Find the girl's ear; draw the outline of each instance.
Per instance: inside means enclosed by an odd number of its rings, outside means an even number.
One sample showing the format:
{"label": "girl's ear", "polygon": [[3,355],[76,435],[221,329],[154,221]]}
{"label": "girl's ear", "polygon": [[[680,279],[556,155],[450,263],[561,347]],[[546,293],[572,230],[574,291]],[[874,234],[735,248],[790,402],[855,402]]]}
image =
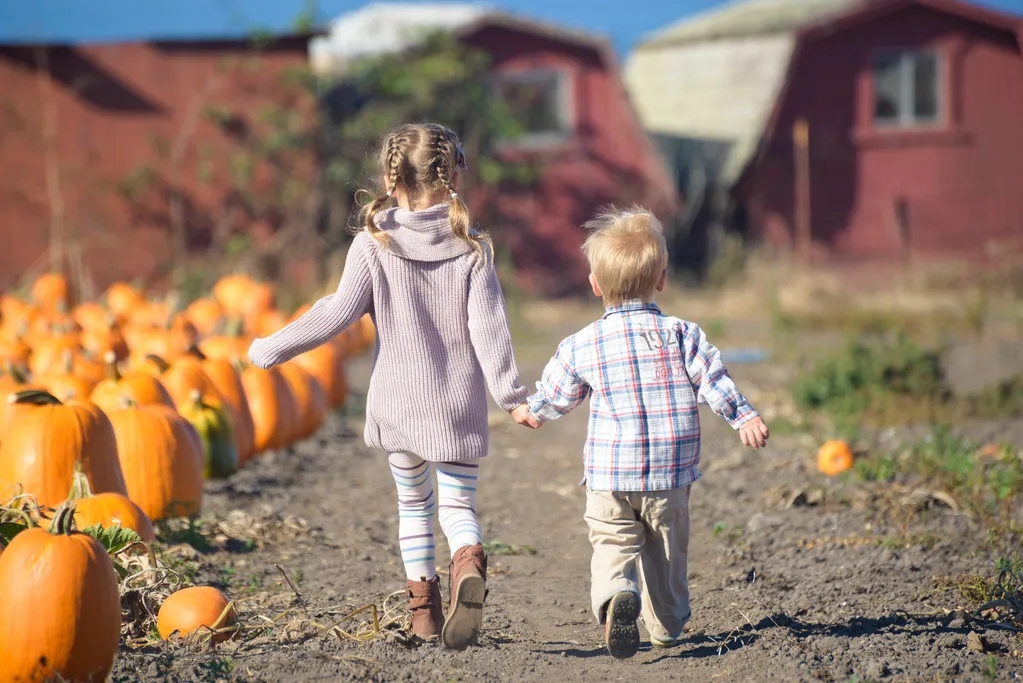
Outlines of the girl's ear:
{"label": "girl's ear", "polygon": [[660,292],[663,291],[666,284],[666,268],[661,274],[659,278],[658,282],[656,286],[656,291]]}
{"label": "girl's ear", "polygon": [[603,297],[602,292],[598,283],[596,277],[593,273],[589,273],[589,282],[593,291],[594,295],[598,297]]}

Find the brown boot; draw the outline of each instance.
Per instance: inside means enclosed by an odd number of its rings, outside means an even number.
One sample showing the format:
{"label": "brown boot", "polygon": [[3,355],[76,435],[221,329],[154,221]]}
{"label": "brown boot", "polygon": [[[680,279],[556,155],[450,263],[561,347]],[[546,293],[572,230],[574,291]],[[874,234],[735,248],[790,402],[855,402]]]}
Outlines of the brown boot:
{"label": "brown boot", "polygon": [[445,646],[451,649],[462,650],[475,643],[481,631],[482,619],[482,607],[486,597],[487,558],[481,543],[473,546],[463,546],[454,553],[449,569],[450,606],[442,630],[442,640]]}
{"label": "brown boot", "polygon": [[435,576],[432,580],[407,581],[406,593],[408,598],[408,608],[412,615],[411,632],[424,639],[433,639],[440,635],[444,621],[439,577]]}

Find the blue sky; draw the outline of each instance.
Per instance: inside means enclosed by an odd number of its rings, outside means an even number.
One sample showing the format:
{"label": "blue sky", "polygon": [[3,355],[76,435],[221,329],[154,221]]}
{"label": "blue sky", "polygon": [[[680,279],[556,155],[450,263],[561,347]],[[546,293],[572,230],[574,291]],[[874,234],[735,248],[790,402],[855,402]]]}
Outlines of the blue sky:
{"label": "blue sky", "polygon": [[[65,40],[128,40],[149,37],[169,37],[240,34],[256,28],[279,30],[287,27],[304,6],[303,0],[0,0],[0,41]],[[497,0],[488,4],[577,28],[601,33],[611,38],[619,52],[625,54],[641,36],[698,11],[721,4],[722,0],[561,0]],[[317,0],[320,19],[329,19],[367,4],[365,0]],[[989,7],[1023,14],[1023,0],[973,0]]]}

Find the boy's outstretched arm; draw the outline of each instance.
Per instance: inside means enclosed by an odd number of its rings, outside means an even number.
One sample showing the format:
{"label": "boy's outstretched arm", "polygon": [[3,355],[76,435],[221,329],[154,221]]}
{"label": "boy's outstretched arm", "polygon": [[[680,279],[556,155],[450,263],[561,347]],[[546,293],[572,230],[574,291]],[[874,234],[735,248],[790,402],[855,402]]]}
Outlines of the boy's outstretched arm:
{"label": "boy's outstretched arm", "polygon": [[695,323],[684,321],[680,331],[680,337],[685,366],[692,384],[697,393],[698,401],[707,404],[733,428],[738,429],[748,422],[760,417],[748,400],[738,390],[721,360],[720,351],[709,341],[701,328]]}
{"label": "boy's outstretched arm", "polygon": [[249,358],[254,365],[266,369],[285,362],[332,339],[358,320],[369,310],[372,300],[372,283],[366,259],[367,236],[360,235],[355,238],[349,251],[337,291],[320,299],[302,316],[268,337],[254,340],[249,350]]}
{"label": "boy's outstretched arm", "polygon": [[589,396],[590,388],[576,373],[573,363],[573,341],[571,337],[560,343],[555,354],[548,363],[537,386],[537,392],[528,398],[529,411],[540,423],[557,419],[568,413],[579,405]]}

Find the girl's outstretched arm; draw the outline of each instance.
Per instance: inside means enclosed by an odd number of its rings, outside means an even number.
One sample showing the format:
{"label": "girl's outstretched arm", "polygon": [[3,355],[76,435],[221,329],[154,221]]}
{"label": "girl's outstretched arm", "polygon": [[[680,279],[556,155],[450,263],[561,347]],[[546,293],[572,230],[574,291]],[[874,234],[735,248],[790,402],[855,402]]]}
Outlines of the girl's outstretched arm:
{"label": "girl's outstretched arm", "polygon": [[318,300],[304,315],[268,337],[254,340],[248,353],[253,365],[266,369],[285,362],[294,357],[321,345],[338,335],[369,311],[372,301],[372,283],[366,257],[366,236],[360,234],[353,240],[337,291]]}
{"label": "girl's outstretched arm", "polygon": [[505,301],[492,258],[488,257],[481,263],[475,264],[470,275],[468,297],[468,325],[472,344],[494,399],[501,408],[509,412],[525,402],[529,392],[520,382],[512,346]]}

